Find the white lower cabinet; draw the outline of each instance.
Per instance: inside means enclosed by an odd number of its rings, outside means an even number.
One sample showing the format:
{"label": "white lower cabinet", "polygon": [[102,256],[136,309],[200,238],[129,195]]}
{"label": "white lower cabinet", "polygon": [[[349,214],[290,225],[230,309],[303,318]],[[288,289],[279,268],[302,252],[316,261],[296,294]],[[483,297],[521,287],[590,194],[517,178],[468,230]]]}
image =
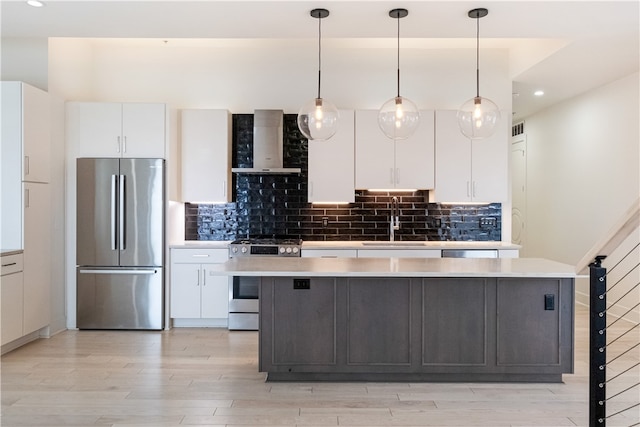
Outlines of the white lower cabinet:
{"label": "white lower cabinet", "polygon": [[23,303],[24,299],[23,294],[23,254],[15,254],[2,257],[1,280],[1,327],[0,334],[1,340],[0,345],[6,344],[23,336]]}
{"label": "white lower cabinet", "polygon": [[498,251],[498,257],[501,258],[518,258],[519,256],[519,250],[517,249],[502,249]]}
{"label": "white lower cabinet", "polygon": [[23,331],[24,335],[34,332],[49,325],[50,321],[51,287],[51,219],[49,214],[51,209],[51,191],[49,184],[24,182],[24,306]]}
{"label": "white lower cabinet", "polygon": [[[174,321],[174,326],[226,326],[226,319],[228,319],[229,283],[229,277],[212,274],[211,265],[225,262],[228,258],[228,249],[188,249],[172,248],[171,252],[170,309],[170,316]],[[178,319],[213,319],[224,320],[223,322],[203,323],[184,321]]]}

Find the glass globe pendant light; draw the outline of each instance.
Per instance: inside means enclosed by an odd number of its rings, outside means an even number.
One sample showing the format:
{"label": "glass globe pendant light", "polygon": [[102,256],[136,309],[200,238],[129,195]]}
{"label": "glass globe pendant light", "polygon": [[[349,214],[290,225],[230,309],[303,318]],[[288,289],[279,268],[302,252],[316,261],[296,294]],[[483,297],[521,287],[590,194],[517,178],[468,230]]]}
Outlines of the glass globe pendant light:
{"label": "glass globe pendant light", "polygon": [[389,12],[390,17],[397,19],[397,95],[384,103],[379,111],[378,118],[378,124],[383,133],[389,138],[395,140],[399,140],[406,139],[414,133],[420,122],[420,114],[416,104],[404,97],[400,96],[400,67],[399,63],[400,41],[400,18],[405,18],[408,14],[408,10],[404,9],[394,9]]}
{"label": "glass globe pendant light", "polygon": [[469,10],[468,16],[476,20],[477,27],[476,40],[476,96],[465,102],[460,108],[457,113],[457,118],[459,127],[462,133],[469,138],[475,140],[479,140],[484,139],[492,135],[495,131],[500,118],[500,111],[497,105],[489,99],[481,97],[479,93],[479,19],[487,15],[489,10],[483,8]]}
{"label": "glass globe pendant light", "polygon": [[318,19],[318,93],[317,97],[301,107],[298,114],[297,121],[299,129],[308,140],[321,141],[330,139],[337,131],[339,119],[339,113],[335,105],[321,97],[321,20],[329,15],[329,11],[325,9],[312,9],[310,15],[314,18]]}

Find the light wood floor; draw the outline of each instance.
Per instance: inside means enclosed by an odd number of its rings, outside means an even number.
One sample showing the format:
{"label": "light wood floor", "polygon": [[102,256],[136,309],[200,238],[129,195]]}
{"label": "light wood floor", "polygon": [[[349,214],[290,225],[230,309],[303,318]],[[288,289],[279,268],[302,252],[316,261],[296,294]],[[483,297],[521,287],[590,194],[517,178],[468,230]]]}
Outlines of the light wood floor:
{"label": "light wood floor", "polygon": [[[2,426],[182,426],[186,425],[227,426],[379,426],[588,426],[588,312],[578,306],[576,318],[576,346],[575,373],[565,376],[562,384],[422,383],[267,383],[257,367],[257,333],[211,329],[174,329],[162,332],[67,331],[51,338],[36,341],[3,356],[1,361],[2,401]],[[619,425],[632,425],[628,420]]]}

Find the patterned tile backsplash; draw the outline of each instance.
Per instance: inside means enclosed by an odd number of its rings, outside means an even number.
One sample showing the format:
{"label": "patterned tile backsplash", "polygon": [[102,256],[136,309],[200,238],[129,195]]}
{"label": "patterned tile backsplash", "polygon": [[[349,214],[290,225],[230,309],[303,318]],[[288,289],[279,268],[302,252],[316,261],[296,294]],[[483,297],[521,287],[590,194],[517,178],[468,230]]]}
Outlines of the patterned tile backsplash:
{"label": "patterned tile backsplash", "polygon": [[[302,173],[298,175],[234,175],[234,203],[222,204],[185,204],[185,240],[233,240],[237,238],[261,235],[289,236],[309,240],[389,240],[389,228],[390,204],[392,196],[398,196],[400,211],[400,229],[396,231],[396,240],[477,241],[501,241],[501,204],[497,203],[478,205],[428,203],[428,191],[392,193],[357,190],[354,204],[314,205],[307,202],[307,140],[302,136],[297,127],[295,114],[284,114],[284,167],[301,167]],[[234,114],[233,119],[233,167],[252,167],[253,114]]]}

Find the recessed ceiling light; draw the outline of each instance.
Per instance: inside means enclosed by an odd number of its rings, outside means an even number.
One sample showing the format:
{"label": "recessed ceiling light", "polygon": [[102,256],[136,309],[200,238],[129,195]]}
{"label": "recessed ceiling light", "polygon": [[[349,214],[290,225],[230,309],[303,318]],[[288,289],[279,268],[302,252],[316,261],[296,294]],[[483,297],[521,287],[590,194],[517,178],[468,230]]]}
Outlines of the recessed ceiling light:
{"label": "recessed ceiling light", "polygon": [[33,7],[43,7],[45,4],[42,2],[38,0],[27,0],[27,4]]}
{"label": "recessed ceiling light", "polygon": [[535,96],[542,96],[544,95],[544,91],[542,90],[536,90],[534,93]]}

